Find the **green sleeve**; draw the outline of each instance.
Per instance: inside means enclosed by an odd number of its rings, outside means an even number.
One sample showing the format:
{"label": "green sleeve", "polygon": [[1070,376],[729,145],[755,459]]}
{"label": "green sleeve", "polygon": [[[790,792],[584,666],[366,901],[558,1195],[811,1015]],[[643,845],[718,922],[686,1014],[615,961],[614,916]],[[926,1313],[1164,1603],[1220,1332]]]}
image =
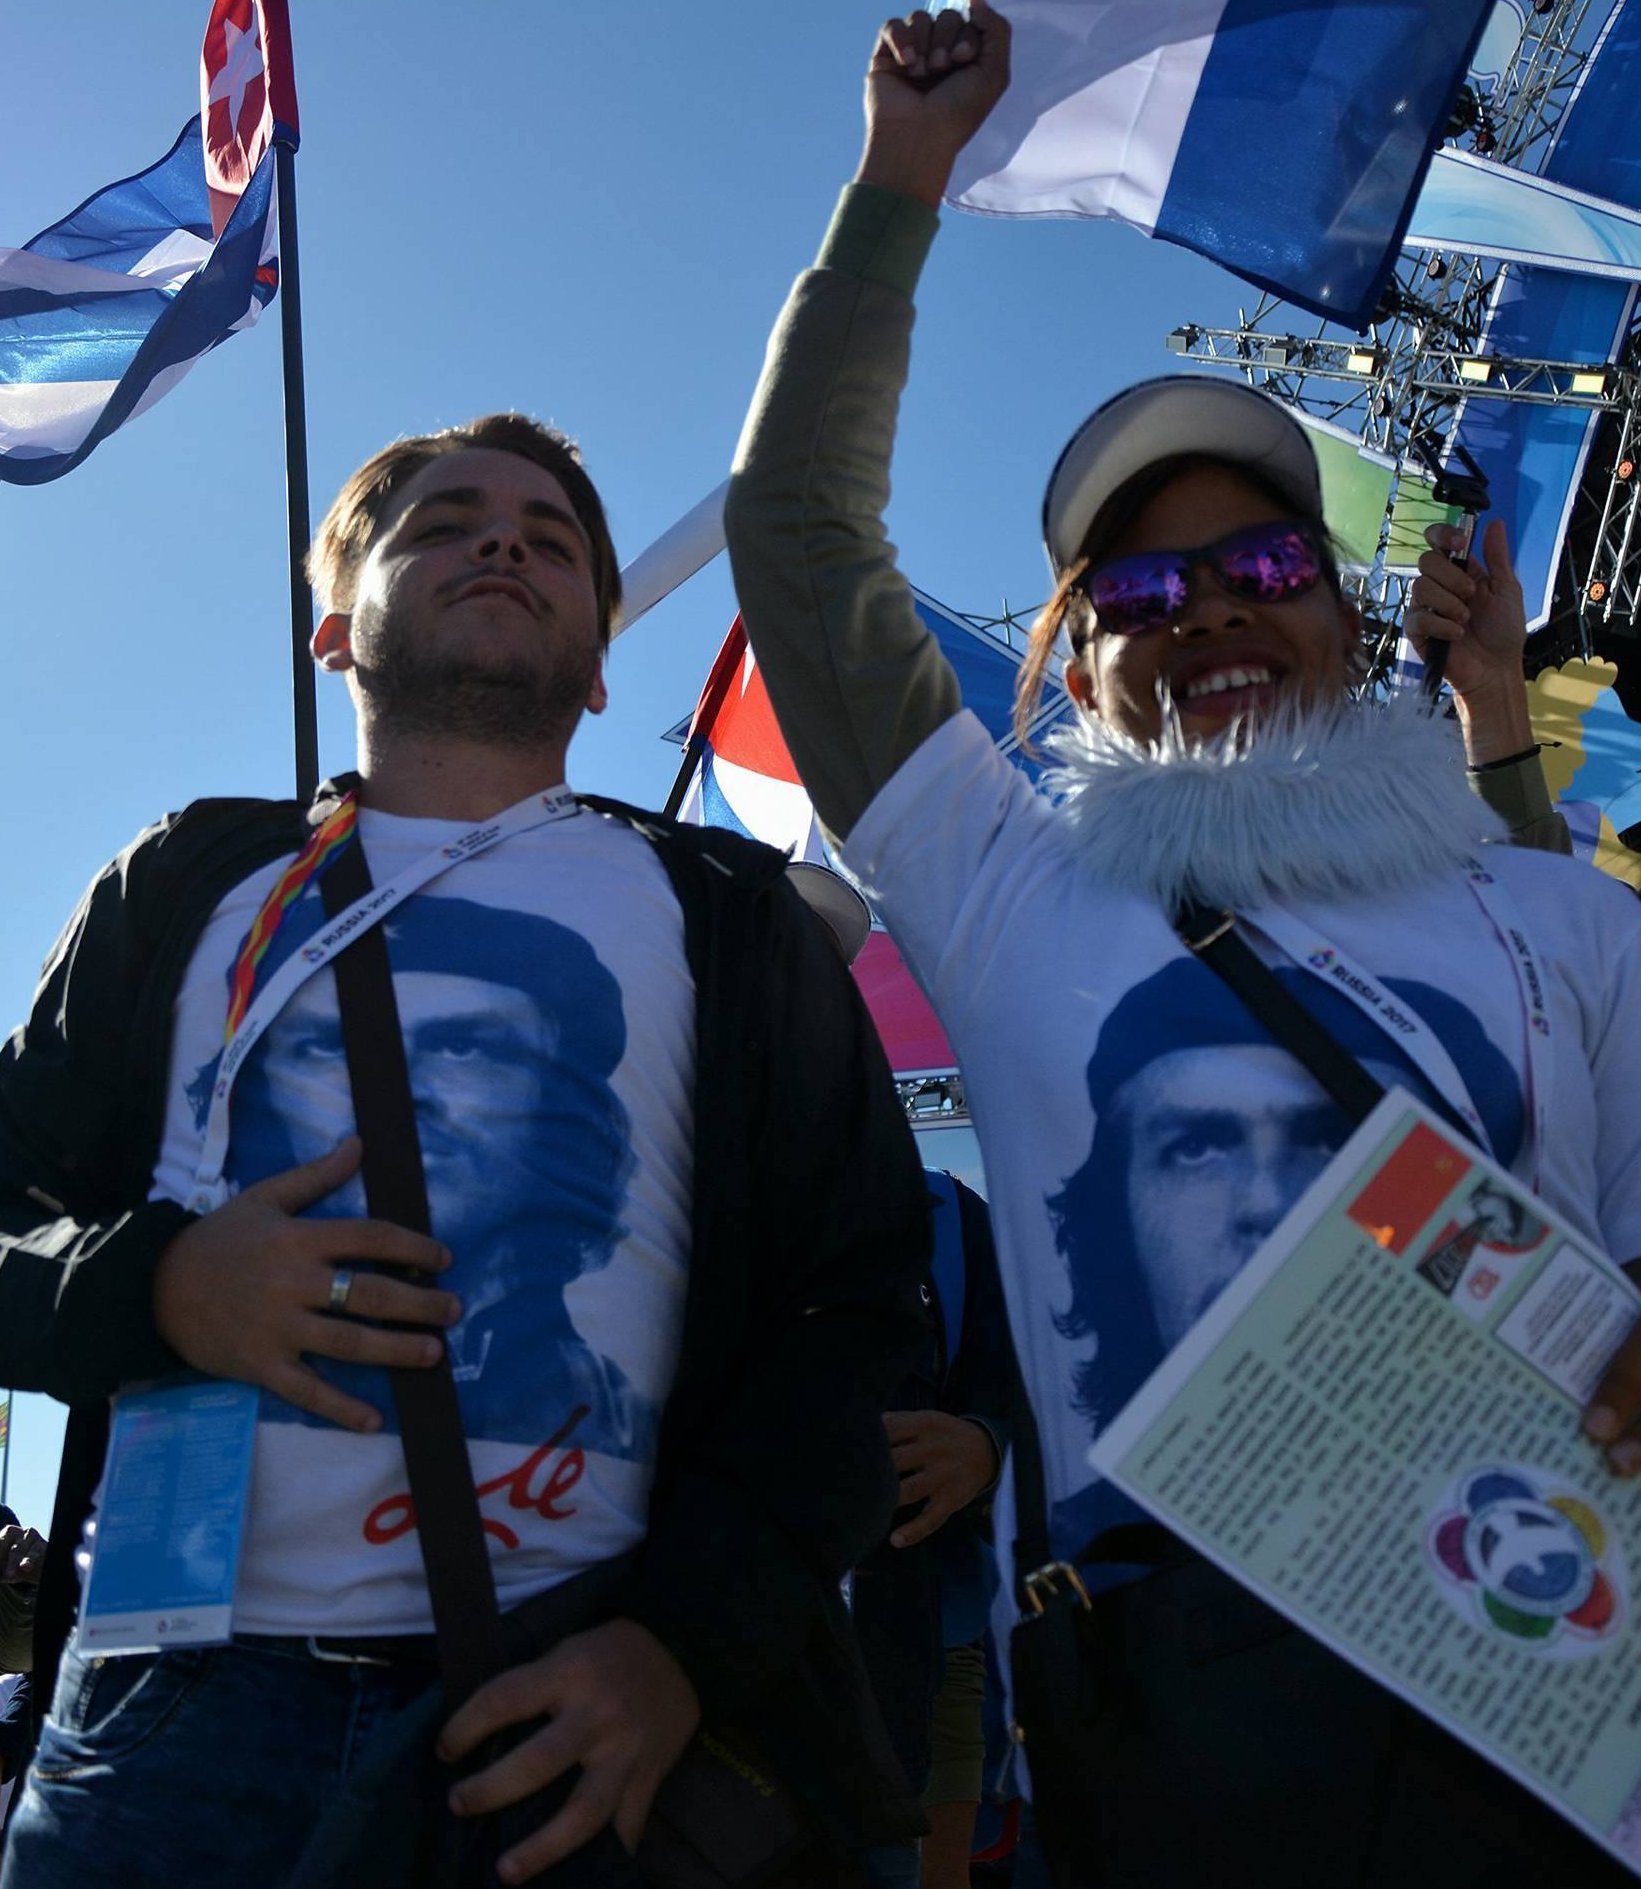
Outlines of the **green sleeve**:
{"label": "green sleeve", "polygon": [[742,614],[783,733],[823,823],[842,837],[906,758],[961,706],[956,677],[920,617],[883,525],[899,400],[908,369],[913,310],[910,297],[937,225],[935,214],[920,202],[874,186],[846,188],[815,267],[800,277],[778,322],[741,440],[726,507],[726,532]]}
{"label": "green sleeve", "polygon": [[1572,855],[1571,837],[1564,818],[1552,806],[1537,746],[1526,753],[1467,770],[1470,786],[1508,825],[1513,845]]}

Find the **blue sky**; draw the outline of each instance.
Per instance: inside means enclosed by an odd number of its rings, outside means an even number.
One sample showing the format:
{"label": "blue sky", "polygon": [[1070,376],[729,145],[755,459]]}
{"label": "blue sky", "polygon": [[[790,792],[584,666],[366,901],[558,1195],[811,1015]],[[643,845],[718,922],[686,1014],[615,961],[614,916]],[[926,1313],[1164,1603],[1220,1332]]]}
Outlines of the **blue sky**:
{"label": "blue sky", "polygon": [[[860,79],[881,11],[869,0],[751,10],[727,0],[611,6],[562,1],[290,0],[304,138],[298,169],[312,482],[316,517],[342,478],[389,437],[516,405],[580,438],[626,561],[722,479],[783,292],[811,256],[860,144]],[[0,1009],[7,1027],[24,1016],[40,961],[92,873],[148,820],[201,794],[284,794],[292,782],[278,323],[274,309],[66,478],[41,488],[0,487],[0,556],[8,573],[0,749],[14,812],[13,860],[0,929]],[[913,387],[904,408],[890,525],[913,581],[959,610],[987,613],[1037,602],[1044,584],[1036,521],[1044,476],[1065,437],[1086,412],[1127,381],[1169,369],[1162,336],[1183,320],[1229,322],[1252,292],[1204,262],[1111,225],[1001,222],[949,213],[923,288]],[[100,187],[159,159],[194,110],[206,0],[82,0],[73,8],[15,7],[7,21],[8,100],[0,135],[0,245],[21,243]],[[610,663],[611,709],[571,749],[572,783],[652,804],[664,796],[677,760],[658,735],[689,708],[734,607],[722,559],[617,642]],[[60,1424],[42,1399],[17,1405],[12,1505],[45,1527]],[[352,763],[351,725],[340,685],[321,683],[321,766]]]}

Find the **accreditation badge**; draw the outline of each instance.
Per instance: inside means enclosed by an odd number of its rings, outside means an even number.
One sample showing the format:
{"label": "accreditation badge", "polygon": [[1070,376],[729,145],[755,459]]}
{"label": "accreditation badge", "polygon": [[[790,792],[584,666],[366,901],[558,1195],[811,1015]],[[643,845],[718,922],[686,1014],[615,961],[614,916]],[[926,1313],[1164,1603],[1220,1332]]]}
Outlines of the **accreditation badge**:
{"label": "accreditation badge", "polygon": [[259,1396],[253,1385],[193,1377],[123,1394],[115,1400],[108,1457],[83,1591],[78,1644],[91,1657],[226,1642],[231,1636],[232,1610],[246,1519]]}

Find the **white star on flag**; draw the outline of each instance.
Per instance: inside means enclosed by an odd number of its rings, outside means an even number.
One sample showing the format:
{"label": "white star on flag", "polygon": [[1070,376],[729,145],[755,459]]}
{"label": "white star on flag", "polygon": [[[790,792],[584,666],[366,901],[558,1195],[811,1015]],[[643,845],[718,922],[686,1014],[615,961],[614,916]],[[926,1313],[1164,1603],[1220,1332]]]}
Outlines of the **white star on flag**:
{"label": "white star on flag", "polygon": [[256,32],[255,12],[250,31],[241,30],[230,20],[224,21],[225,47],[224,62],[210,89],[207,103],[214,104],[227,98],[231,126],[237,136],[246,91],[263,74],[263,59]]}

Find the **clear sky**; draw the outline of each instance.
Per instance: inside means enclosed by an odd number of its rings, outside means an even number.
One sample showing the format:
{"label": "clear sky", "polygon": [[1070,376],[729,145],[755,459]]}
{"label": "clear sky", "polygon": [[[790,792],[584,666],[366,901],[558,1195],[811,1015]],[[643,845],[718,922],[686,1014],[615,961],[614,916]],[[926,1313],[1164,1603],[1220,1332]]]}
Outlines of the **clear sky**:
{"label": "clear sky", "polygon": [[[873,0],[752,9],[737,1],[579,0],[290,0],[304,143],[297,161],[314,514],[352,468],[392,436],[518,406],[580,438],[625,562],[724,477],[770,325],[792,276],[809,260],[859,148],[860,78],[881,13]],[[0,692],[0,760],[14,812],[11,865],[0,918],[0,1007],[6,1027],[24,1016],[40,961],[93,873],[147,821],[202,794],[285,794],[292,784],[278,307],[64,479],[36,489],[0,485],[6,685]],[[988,614],[1037,602],[1044,586],[1037,518],[1045,472],[1074,424],[1123,383],[1170,368],[1162,336],[1185,319],[1227,323],[1252,292],[1206,263],[1112,225],[1002,222],[949,213],[923,288],[913,387],[904,408],[891,526],[913,581],[958,610]],[[7,108],[0,126],[0,245],[20,244],[102,186],[158,160],[195,109],[207,0],[81,0],[73,7],[7,8]],[[608,715],[585,728],[571,754],[572,783],[653,804],[665,796],[678,756],[658,736],[689,709],[734,608],[722,559],[615,644]],[[18,1399],[10,1500],[44,1528],[61,1432],[54,1406]],[[321,684],[321,767],[352,764],[351,726],[340,683]]]}

